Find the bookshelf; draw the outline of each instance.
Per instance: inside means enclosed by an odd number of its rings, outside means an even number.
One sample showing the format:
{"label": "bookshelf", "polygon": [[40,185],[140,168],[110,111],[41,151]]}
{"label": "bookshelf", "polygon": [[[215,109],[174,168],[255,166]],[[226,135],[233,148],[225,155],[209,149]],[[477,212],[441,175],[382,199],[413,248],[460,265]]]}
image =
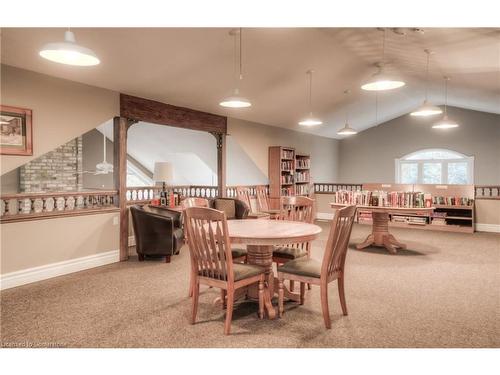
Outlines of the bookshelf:
{"label": "bookshelf", "polygon": [[[435,207],[432,213],[403,214],[399,212],[389,213],[389,226],[455,232],[474,233],[474,185],[442,185],[420,184],[411,185],[405,184],[363,184],[362,191],[354,192],[347,191],[336,193],[337,203],[345,203],[363,205],[376,205],[388,207],[404,207],[413,208],[424,207]],[[359,208],[357,212],[357,221],[361,224],[372,224],[371,210]]]}
{"label": "bookshelf", "polygon": [[308,196],[311,183],[310,167],[311,163],[310,155],[296,153],[295,148],[280,146],[271,146],[269,149],[269,166],[268,170],[269,176],[269,190],[270,202],[273,209],[279,209],[279,204],[281,196],[286,196],[301,195]]}
{"label": "bookshelf", "polygon": [[302,154],[296,154],[295,157],[295,194],[298,195],[309,196],[309,189],[311,181],[310,172],[310,156]]}

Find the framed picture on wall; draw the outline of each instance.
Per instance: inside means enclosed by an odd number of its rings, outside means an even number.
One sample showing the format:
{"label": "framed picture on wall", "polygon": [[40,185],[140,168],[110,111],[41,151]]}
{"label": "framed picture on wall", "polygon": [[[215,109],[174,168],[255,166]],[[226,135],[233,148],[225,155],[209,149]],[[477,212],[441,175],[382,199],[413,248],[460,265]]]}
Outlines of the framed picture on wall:
{"label": "framed picture on wall", "polygon": [[33,155],[32,134],[32,111],[33,110],[2,105],[0,105],[0,154],[5,155]]}

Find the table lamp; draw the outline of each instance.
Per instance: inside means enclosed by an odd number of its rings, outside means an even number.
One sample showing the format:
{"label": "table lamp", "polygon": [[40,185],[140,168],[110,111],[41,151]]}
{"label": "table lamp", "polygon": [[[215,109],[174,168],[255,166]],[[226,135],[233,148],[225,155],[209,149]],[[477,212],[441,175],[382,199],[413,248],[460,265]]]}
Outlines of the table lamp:
{"label": "table lamp", "polygon": [[172,185],[173,181],[173,165],[169,162],[155,162],[154,168],[153,179],[156,182],[162,182],[161,204],[166,205],[166,185]]}

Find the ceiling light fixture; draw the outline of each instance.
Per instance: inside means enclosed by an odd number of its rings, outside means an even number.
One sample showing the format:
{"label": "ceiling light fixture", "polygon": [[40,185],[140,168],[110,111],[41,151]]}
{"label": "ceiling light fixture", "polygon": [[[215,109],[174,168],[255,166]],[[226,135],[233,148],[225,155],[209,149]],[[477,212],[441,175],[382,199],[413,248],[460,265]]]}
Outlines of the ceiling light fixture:
{"label": "ceiling light fixture", "polygon": [[[344,127],[337,132],[338,135],[352,135],[357,134],[357,131],[349,126],[348,119],[348,113],[349,115],[348,108],[349,110],[349,105],[347,102],[346,113],[345,123]],[[349,95],[350,91],[349,90],[345,90],[344,93],[346,96]]]}
{"label": "ceiling light fixture", "polygon": [[448,118],[447,109],[447,100],[448,82],[450,78],[445,76],[444,78],[445,82],[445,99],[444,114],[443,118],[432,126],[432,128],[437,129],[447,129],[459,127],[459,124],[452,120]]}
{"label": "ceiling light fixture", "polygon": [[299,125],[304,126],[309,126],[307,127],[321,125],[323,122],[319,119],[313,116],[312,105],[312,82],[313,70],[309,70],[305,73],[309,78],[309,115],[298,123]]}
{"label": "ceiling light fixture", "polygon": [[64,41],[45,44],[39,52],[40,56],[48,60],[62,64],[78,66],[92,66],[97,65],[101,62],[94,52],[90,49],[76,44],[76,40],[73,32],[68,29],[64,35]]}
{"label": "ceiling light fixture", "polygon": [[[244,108],[249,107],[252,105],[250,101],[244,97],[240,96],[239,87],[239,81],[243,80],[242,67],[242,28],[237,29],[232,29],[229,33],[234,39],[234,69],[235,87],[231,96],[224,98],[219,104],[220,106],[230,108]],[[239,35],[239,59],[236,58],[237,52],[237,35]],[[237,63],[239,66],[239,76],[240,77],[236,78]]]}
{"label": "ceiling light fixture", "polygon": [[375,65],[379,70],[373,75],[371,80],[360,87],[364,90],[371,91],[381,91],[395,89],[401,87],[405,85],[405,81],[395,80],[394,78],[387,75],[384,70],[385,62],[385,43],[386,29],[383,29],[382,50],[382,58],[381,62],[377,62]]}
{"label": "ceiling light fixture", "polygon": [[418,116],[425,117],[443,113],[442,112],[441,108],[432,104],[428,102],[428,97],[429,75],[429,62],[431,51],[427,49],[423,50],[427,55],[426,74],[425,97],[423,104],[409,115],[414,116]]}

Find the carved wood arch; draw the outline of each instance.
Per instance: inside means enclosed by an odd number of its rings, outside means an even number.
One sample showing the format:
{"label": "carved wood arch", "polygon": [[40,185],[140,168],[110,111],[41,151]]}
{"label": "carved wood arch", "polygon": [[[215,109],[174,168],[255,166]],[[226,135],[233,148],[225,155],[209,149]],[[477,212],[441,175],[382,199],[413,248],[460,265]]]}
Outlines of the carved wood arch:
{"label": "carved wood arch", "polygon": [[219,196],[225,196],[226,188],[226,151],[227,117],[200,111],[124,94],[120,94],[120,116],[114,118],[114,183],[119,195],[120,219],[120,260],[128,260],[128,224],[129,220],[126,199],[126,167],[127,145],[127,132],[131,125],[140,121],[161,125],[208,132],[215,137],[217,150],[217,171]]}

